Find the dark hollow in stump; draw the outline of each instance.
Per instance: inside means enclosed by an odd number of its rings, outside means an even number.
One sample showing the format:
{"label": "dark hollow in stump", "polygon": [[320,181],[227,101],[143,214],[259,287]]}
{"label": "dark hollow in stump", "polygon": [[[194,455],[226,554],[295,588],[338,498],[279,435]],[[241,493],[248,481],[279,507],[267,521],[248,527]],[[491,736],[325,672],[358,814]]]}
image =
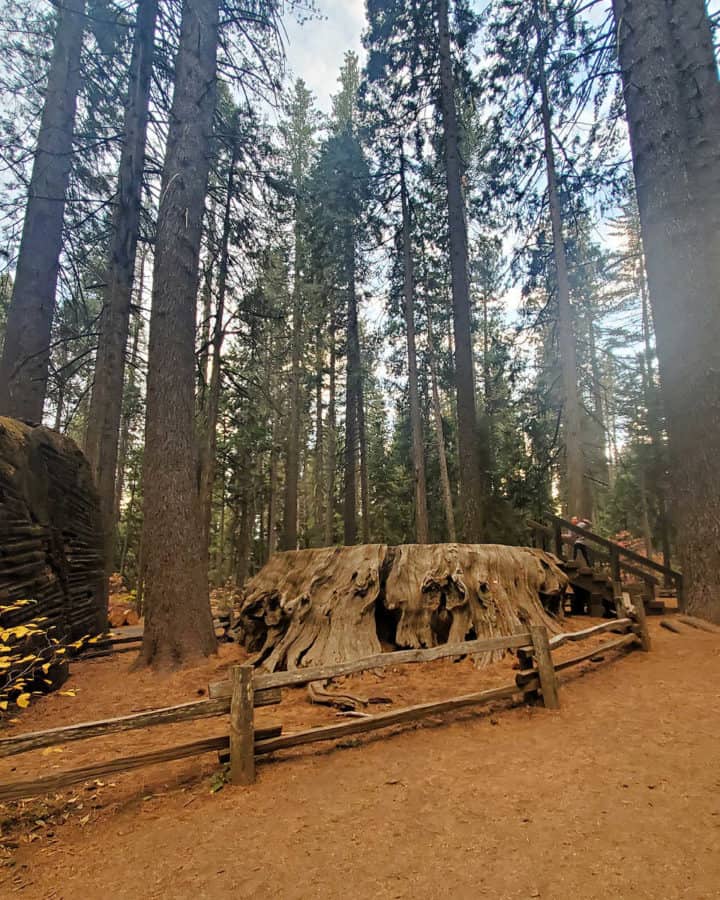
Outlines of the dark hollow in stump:
{"label": "dark hollow in stump", "polygon": [[[379,544],[279,552],[245,586],[233,634],[255,655],[255,662],[269,672],[308,666],[323,666],[378,655],[383,649],[420,648],[524,632],[532,625],[544,625],[555,634],[561,626],[545,607],[554,608],[568,581],[553,556],[538,550],[497,545],[438,544],[391,547]],[[486,664],[502,656],[503,650],[478,655],[477,664]]]}
{"label": "dark hollow in stump", "polygon": [[36,602],[0,613],[0,628],[6,629],[43,616],[42,628],[58,640],[74,640],[86,634],[98,634],[106,628],[107,618],[102,532],[99,504],[88,463],[72,440],[41,426],[31,426],[17,420],[0,417],[0,606],[11,606],[21,599]]}

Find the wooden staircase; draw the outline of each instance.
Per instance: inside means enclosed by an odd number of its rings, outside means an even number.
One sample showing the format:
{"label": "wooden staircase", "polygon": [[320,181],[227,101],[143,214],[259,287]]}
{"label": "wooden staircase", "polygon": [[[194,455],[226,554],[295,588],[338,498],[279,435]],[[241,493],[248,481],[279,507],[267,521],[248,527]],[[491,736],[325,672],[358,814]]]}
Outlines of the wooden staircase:
{"label": "wooden staircase", "polygon": [[[629,592],[633,597],[642,596],[647,613],[662,614],[665,610],[665,599],[676,596],[678,609],[683,611],[682,575],[675,570],[554,515],[547,515],[547,522],[527,521],[531,531],[533,546],[555,553],[570,582],[573,594],[567,598],[566,611],[571,614],[613,618],[616,614],[616,597],[622,592]],[[587,566],[584,560],[570,558],[577,537],[582,537],[590,555],[592,566]],[[624,580],[622,576],[633,576],[634,581]],[[662,584],[657,576],[662,576]]]}

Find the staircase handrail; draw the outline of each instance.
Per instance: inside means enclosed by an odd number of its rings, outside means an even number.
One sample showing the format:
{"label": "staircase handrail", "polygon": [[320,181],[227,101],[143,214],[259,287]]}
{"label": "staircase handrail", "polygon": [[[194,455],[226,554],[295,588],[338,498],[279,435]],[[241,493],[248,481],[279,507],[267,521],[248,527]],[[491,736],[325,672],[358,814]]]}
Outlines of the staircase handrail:
{"label": "staircase handrail", "polygon": [[[671,578],[679,585],[682,581],[682,574],[676,570],[655,561],[643,555],[624,547],[618,543],[602,537],[563,518],[554,514],[547,514],[547,518],[551,520],[555,525],[588,539],[608,549],[612,554],[616,552],[619,558],[624,557],[630,560]],[[530,527],[552,535],[556,530],[533,520],[529,520]],[[622,566],[622,559],[619,560]]]}

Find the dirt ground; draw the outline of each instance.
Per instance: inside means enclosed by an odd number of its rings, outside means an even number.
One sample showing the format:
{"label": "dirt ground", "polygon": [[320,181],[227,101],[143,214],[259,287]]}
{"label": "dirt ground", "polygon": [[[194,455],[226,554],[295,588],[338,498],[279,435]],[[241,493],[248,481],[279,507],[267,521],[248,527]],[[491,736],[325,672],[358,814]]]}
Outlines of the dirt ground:
{"label": "dirt ground", "polygon": [[[680,636],[660,629],[653,620],[651,654],[636,652],[561,675],[561,711],[524,707],[464,712],[338,745],[318,744],[283,753],[259,764],[257,785],[241,789],[227,785],[213,794],[219,768],[214,755],[139,770],[45,798],[0,806],[4,854],[0,859],[0,895],[49,900],[148,898],[477,898],[720,898],[720,636],[684,627]],[[133,654],[75,664],[66,688],[76,695],[48,695],[28,710],[7,733],[18,733],[186,701],[198,696],[237,659],[237,647],[224,646],[220,657],[200,668],[163,677],[128,671]],[[226,719],[220,718],[86,741],[0,760],[0,783],[226,732]],[[346,679],[345,689],[390,698],[393,707],[479,690],[512,679],[510,658],[478,672],[468,662],[439,662]],[[334,711],[309,705],[304,690],[287,691],[281,706],[258,710],[258,724],[282,722],[285,732],[337,720]]]}

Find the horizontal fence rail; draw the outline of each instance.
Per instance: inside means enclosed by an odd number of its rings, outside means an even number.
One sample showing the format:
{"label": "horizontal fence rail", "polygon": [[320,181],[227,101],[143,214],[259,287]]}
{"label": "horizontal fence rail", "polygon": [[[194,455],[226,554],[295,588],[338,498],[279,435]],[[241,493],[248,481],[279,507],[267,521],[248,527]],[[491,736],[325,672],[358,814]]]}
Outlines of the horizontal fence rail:
{"label": "horizontal fence rail", "polygon": [[[217,682],[209,686],[209,699],[99,721],[72,725],[0,739],[0,758],[60,744],[139,729],[229,714],[229,735],[203,739],[170,748],[132,755],[37,779],[0,785],[0,802],[48,793],[105,775],[217,751],[222,761],[229,759],[231,782],[250,785],[255,779],[255,757],[316,742],[328,741],[370,732],[461,709],[521,697],[530,702],[539,697],[547,708],[559,707],[557,672],[608,652],[637,644],[650,649],[642,601],[636,600],[634,614],[576,632],[563,633],[550,638],[545,626],[532,626],[530,631],[430,648],[392,652],[332,666],[273,673],[257,673],[250,664],[233,667],[230,680]],[[282,687],[296,687],[378,668],[488,652],[496,650],[517,650],[521,668],[514,683],[453,698],[421,704],[283,735],[281,725],[254,728],[254,708],[280,703]],[[570,659],[554,661],[551,654],[566,643],[582,641],[605,632],[622,634]]]}

